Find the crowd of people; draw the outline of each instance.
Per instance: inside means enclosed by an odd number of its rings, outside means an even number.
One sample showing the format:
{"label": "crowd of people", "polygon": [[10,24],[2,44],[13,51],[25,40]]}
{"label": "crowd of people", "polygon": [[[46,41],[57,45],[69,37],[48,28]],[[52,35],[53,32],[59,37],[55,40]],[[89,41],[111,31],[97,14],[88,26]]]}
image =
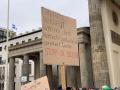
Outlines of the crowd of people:
{"label": "crowd of people", "polygon": [[120,87],[110,88],[109,86],[105,85],[100,88],[80,88],[68,87],[66,89],[62,89],[62,87],[60,86],[56,89],[59,90],[120,90]]}

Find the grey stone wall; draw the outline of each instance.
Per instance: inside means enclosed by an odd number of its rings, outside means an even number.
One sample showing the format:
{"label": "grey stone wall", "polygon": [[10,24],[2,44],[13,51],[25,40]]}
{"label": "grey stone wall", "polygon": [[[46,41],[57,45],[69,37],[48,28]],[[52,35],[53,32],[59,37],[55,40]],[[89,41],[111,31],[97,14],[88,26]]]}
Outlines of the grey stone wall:
{"label": "grey stone wall", "polygon": [[101,8],[102,0],[87,0],[89,1],[89,5],[90,21],[90,28],[91,44],[91,48],[92,52],[91,50],[92,56],[92,66],[93,70],[94,82],[95,87],[101,87],[103,85],[110,85],[109,76],[108,64],[107,62],[106,49],[104,35],[103,30],[103,26],[101,12]]}

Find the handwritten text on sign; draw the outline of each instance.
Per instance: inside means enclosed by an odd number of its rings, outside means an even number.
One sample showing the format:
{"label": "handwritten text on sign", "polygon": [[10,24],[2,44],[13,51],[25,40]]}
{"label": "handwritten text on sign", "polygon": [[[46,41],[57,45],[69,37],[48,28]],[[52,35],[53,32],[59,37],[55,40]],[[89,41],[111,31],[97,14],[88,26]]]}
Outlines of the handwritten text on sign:
{"label": "handwritten text on sign", "polygon": [[77,35],[76,24],[76,20],[62,15],[53,11],[43,8],[42,9],[42,21],[43,37],[43,60],[44,64],[54,64],[63,65],[61,64],[70,65],[79,65],[78,54],[78,50]]}

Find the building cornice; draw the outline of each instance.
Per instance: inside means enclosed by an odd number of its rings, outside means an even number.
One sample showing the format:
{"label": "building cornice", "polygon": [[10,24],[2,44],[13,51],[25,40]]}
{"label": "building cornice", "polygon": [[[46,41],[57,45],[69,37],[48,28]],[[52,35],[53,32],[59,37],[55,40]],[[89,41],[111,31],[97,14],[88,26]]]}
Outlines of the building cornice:
{"label": "building cornice", "polygon": [[[42,31],[43,30],[39,30],[32,32],[18,36],[14,37],[10,39],[9,40],[9,41],[23,37],[33,34],[37,33]],[[5,40],[3,41],[0,42],[1,43],[3,43],[7,41]]]}

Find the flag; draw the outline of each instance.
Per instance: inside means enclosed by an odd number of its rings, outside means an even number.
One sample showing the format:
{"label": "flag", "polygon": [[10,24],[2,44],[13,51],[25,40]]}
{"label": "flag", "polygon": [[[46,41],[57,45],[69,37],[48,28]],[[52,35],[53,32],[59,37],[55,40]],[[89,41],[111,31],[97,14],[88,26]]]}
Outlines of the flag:
{"label": "flag", "polygon": [[12,24],[12,28],[13,30],[17,30],[17,28],[15,24]]}

